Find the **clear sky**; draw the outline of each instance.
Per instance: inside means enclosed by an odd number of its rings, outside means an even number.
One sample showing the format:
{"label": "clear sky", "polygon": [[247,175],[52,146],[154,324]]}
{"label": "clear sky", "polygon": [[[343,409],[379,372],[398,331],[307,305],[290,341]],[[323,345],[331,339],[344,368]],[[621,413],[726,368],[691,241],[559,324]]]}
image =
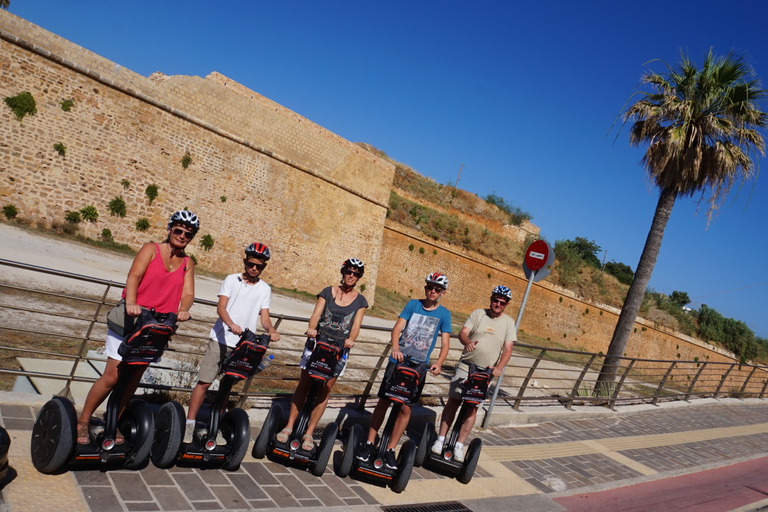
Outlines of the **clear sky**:
{"label": "clear sky", "polygon": [[[206,75],[215,70],[353,142],[367,142],[440,183],[454,182],[463,163],[459,187],[482,196],[494,192],[529,213],[548,241],[585,237],[607,250],[607,259],[623,262],[635,269],[654,213],[659,191],[649,182],[640,163],[644,149],[629,147],[627,132],[610,128],[646,70],[664,71],[657,59],[675,63],[683,49],[698,64],[712,46],[717,54],[741,51],[768,88],[768,41],[765,34],[768,5],[764,0],[618,2],[614,0],[533,2],[405,1],[370,2],[352,1],[138,1],[128,2],[37,0],[12,0],[9,11],[143,75],[159,71],[169,75]],[[703,303],[730,317],[745,321],[759,336],[768,337],[768,267],[767,263],[768,175],[734,189],[707,230],[706,207],[694,198],[677,199],[650,285],[659,292],[686,291],[696,307]],[[757,163],[763,169],[768,161],[762,156]]]}

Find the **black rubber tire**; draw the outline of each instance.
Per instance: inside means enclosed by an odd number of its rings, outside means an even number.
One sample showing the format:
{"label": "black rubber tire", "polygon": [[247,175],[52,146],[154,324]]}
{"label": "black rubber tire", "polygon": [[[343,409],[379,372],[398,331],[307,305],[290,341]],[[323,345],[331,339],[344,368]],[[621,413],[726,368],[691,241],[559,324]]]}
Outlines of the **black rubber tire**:
{"label": "black rubber tire", "polygon": [[224,415],[220,424],[220,429],[228,444],[229,452],[225,458],[221,468],[228,471],[236,471],[239,467],[246,454],[250,440],[250,423],[248,415],[242,408],[236,408],[231,410]]}
{"label": "black rubber tire", "polygon": [[482,448],[482,442],[480,438],[475,438],[470,442],[463,466],[457,478],[458,481],[464,484],[468,484],[471,480],[474,474],[480,455]]}
{"label": "black rubber tire", "polygon": [[125,442],[130,443],[131,449],[123,464],[124,469],[143,469],[148,465],[154,436],[154,417],[150,408],[143,400],[133,399],[126,407],[118,423],[118,427],[125,437]]}
{"label": "black rubber tire", "polygon": [[326,426],[325,430],[320,443],[317,453],[317,458],[311,469],[311,473],[315,476],[321,477],[325,470],[331,454],[333,450],[335,441],[338,434],[338,423],[332,422]]}
{"label": "black rubber tire", "polygon": [[414,440],[408,440],[403,445],[400,450],[398,457],[398,470],[390,485],[392,490],[397,493],[404,491],[409,481],[413,469],[416,452],[416,446]]}
{"label": "black rubber tire", "polygon": [[177,457],[183,438],[186,422],[185,413],[183,407],[176,402],[170,401],[161,406],[155,417],[155,428],[153,440],[151,446],[150,457],[154,465],[160,468],[167,468],[172,466]]}
{"label": "black rubber tire", "polygon": [[430,422],[424,428],[416,453],[413,466],[418,467],[422,466],[431,448],[432,443],[432,439],[435,429],[434,423]]}
{"label": "black rubber tire", "polygon": [[8,453],[10,447],[11,441],[10,437],[4,428],[0,427],[0,491],[4,487],[4,483],[6,478],[9,466]]}
{"label": "black rubber tire", "polygon": [[257,459],[262,459],[266,455],[270,441],[275,433],[276,427],[282,416],[282,407],[278,404],[273,404],[265,420],[254,444],[252,451],[252,456]]}
{"label": "black rubber tire", "polygon": [[352,468],[356,451],[360,440],[362,439],[363,433],[362,427],[356,423],[351,429],[347,440],[343,447],[341,462],[335,472],[338,477],[343,478],[348,476]]}
{"label": "black rubber tire", "polygon": [[53,473],[62,468],[71,457],[76,440],[76,423],[77,419],[74,407],[70,401],[62,397],[55,397],[43,406],[38,415],[33,426],[31,444],[31,456],[33,464],[38,471],[47,474]]}

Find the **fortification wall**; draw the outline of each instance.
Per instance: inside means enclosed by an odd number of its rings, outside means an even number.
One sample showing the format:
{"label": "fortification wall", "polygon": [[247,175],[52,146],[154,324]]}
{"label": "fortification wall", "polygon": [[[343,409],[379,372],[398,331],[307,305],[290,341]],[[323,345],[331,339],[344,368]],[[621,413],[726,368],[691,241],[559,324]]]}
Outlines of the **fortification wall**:
{"label": "fortification wall", "polygon": [[[441,272],[449,277],[449,290],[441,303],[449,309],[467,313],[479,307],[487,307],[491,289],[497,285],[506,285],[512,290],[513,299],[506,312],[515,319],[528,282],[520,270],[493,261],[478,254],[423,237],[418,231],[387,221],[384,233],[381,266],[386,271],[379,274],[378,285],[412,298],[423,298],[424,277],[431,272]],[[568,291],[552,285],[544,280],[532,285],[520,327],[525,332],[560,343],[571,349],[605,353],[613,333],[620,311],[610,306],[598,305],[581,300]],[[628,344],[627,357],[670,360],[692,360],[733,362],[732,354],[690,337],[657,326],[639,317]]]}
{"label": "fortification wall", "polygon": [[[0,203],[18,206],[21,217],[50,225],[64,220],[65,212],[93,204],[99,212],[98,221],[79,225],[82,233],[96,239],[105,227],[110,229],[116,241],[138,248],[144,241],[164,239],[164,225],[170,212],[186,207],[201,216],[201,236],[192,242],[190,251],[213,270],[226,273],[239,270],[243,247],[253,241],[265,241],[273,250],[274,258],[263,277],[275,285],[314,291],[338,280],[339,263],[352,255],[367,262],[366,297],[372,302],[377,277],[384,221],[394,167],[378,157],[216,72],[207,77],[155,75],[144,77],[0,9],[0,96],[9,97],[28,90],[37,101],[37,114],[19,122],[7,106],[0,104]],[[109,215],[107,204],[118,195],[124,199],[128,214],[123,218]],[[216,240],[213,249],[206,253],[198,244],[205,233]],[[158,185],[159,197],[150,204],[144,190],[151,184]],[[152,225],[148,232],[136,232],[136,220],[146,217]],[[185,171],[179,162],[188,152],[193,162]],[[62,111],[60,101],[74,99],[72,111]],[[58,142],[67,147],[62,158],[52,146]]]}

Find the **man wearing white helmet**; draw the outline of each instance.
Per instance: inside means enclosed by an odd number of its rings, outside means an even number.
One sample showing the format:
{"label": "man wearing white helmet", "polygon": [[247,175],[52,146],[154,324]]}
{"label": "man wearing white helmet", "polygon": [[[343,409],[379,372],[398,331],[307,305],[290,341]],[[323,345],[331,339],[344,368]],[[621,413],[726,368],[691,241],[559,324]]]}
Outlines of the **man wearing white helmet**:
{"label": "man wearing white helmet", "polygon": [[[468,376],[468,363],[473,363],[479,367],[492,367],[494,376],[498,378],[511,356],[513,345],[516,340],[515,320],[503,313],[511,297],[511,292],[507,286],[497,286],[493,289],[490,299],[490,306],[486,309],[478,309],[472,312],[459,333],[458,337],[464,348],[449,388],[449,399],[442,413],[439,436],[432,447],[433,453],[440,454],[449,428],[461,403],[464,383]],[[459,462],[464,462],[463,445],[475,423],[477,408],[471,407],[460,430],[454,449],[454,459]]]}
{"label": "man wearing white helmet", "polygon": [[[391,402],[385,395],[387,383],[394,372],[397,364],[410,356],[412,361],[428,364],[439,333],[441,338],[441,348],[437,361],[429,367],[429,372],[436,376],[441,374],[442,365],[446,358],[450,347],[451,315],[448,309],[440,305],[439,301],[446,292],[449,282],[445,275],[435,272],[428,275],[425,280],[425,298],[420,300],[410,300],[401,313],[391,333],[392,352],[378,394],[379,400],[372,415],[367,442],[360,449],[357,458],[364,461],[369,459],[373,451],[373,443]],[[404,404],[395,423],[385,457],[385,465],[391,469],[397,469],[397,464],[394,449],[397,445],[409,422],[412,407]],[[413,402],[417,402],[424,385],[423,377]]]}

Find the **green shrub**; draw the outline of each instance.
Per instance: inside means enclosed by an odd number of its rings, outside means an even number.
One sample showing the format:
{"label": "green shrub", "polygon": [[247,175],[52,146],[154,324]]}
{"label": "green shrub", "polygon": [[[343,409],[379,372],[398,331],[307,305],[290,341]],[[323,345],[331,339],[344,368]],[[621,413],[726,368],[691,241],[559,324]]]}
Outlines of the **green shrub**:
{"label": "green shrub", "polygon": [[61,156],[64,157],[66,153],[66,147],[63,143],[59,142],[53,145],[54,150]]}
{"label": "green shrub", "polygon": [[108,207],[112,216],[125,217],[126,213],[126,204],[122,197],[123,196],[117,196],[108,203]]}
{"label": "green shrub", "polygon": [[75,224],[79,224],[81,221],[81,215],[79,211],[71,211],[67,210],[65,213],[65,219],[68,223]]}
{"label": "green shrub", "polygon": [[97,210],[95,206],[91,204],[91,205],[86,206],[80,210],[80,214],[81,214],[84,221],[94,222],[98,219],[99,215]]}
{"label": "green shrub", "polygon": [[187,254],[197,266],[198,261],[197,257],[194,254],[188,253]]}
{"label": "green shrub", "polygon": [[113,242],[113,238],[111,230],[108,228],[103,228],[101,232],[101,237],[103,241],[108,242]]}
{"label": "green shrub", "polygon": [[424,247],[420,247],[419,249],[419,253],[424,255],[425,251]]}
{"label": "green shrub", "polygon": [[127,190],[130,186],[130,181],[126,179],[122,179],[121,182],[122,187]]}
{"label": "green shrub", "polygon": [[3,213],[7,219],[11,219],[15,218],[18,214],[19,212],[16,206],[12,204],[8,204],[8,205],[3,206],[2,211],[3,209]]}
{"label": "green shrub", "polygon": [[182,168],[186,170],[190,166],[192,162],[192,158],[189,152],[188,152],[181,158],[180,162],[182,166]]}
{"label": "green shrub", "polygon": [[61,109],[66,112],[69,112],[74,105],[74,101],[71,99],[61,100],[60,105]]}
{"label": "green shrub", "polygon": [[158,197],[158,189],[157,185],[153,183],[153,184],[148,185],[145,191],[145,193],[149,201],[150,206],[154,200]]}
{"label": "green shrub", "polygon": [[205,234],[207,235],[202,236],[200,241],[200,245],[206,252],[210,251],[213,247],[215,242],[214,238],[209,234]]}
{"label": "green shrub", "polygon": [[220,195],[220,200],[221,202],[225,202],[227,201],[227,197],[222,195],[221,197]]}
{"label": "green shrub", "polygon": [[12,110],[19,121],[22,121],[25,116],[33,116],[37,112],[35,99],[30,92],[22,92],[15,96],[4,98],[5,104]]}
{"label": "green shrub", "polygon": [[150,227],[150,223],[148,219],[146,218],[141,218],[136,221],[135,226],[136,230],[142,232],[147,231]]}

